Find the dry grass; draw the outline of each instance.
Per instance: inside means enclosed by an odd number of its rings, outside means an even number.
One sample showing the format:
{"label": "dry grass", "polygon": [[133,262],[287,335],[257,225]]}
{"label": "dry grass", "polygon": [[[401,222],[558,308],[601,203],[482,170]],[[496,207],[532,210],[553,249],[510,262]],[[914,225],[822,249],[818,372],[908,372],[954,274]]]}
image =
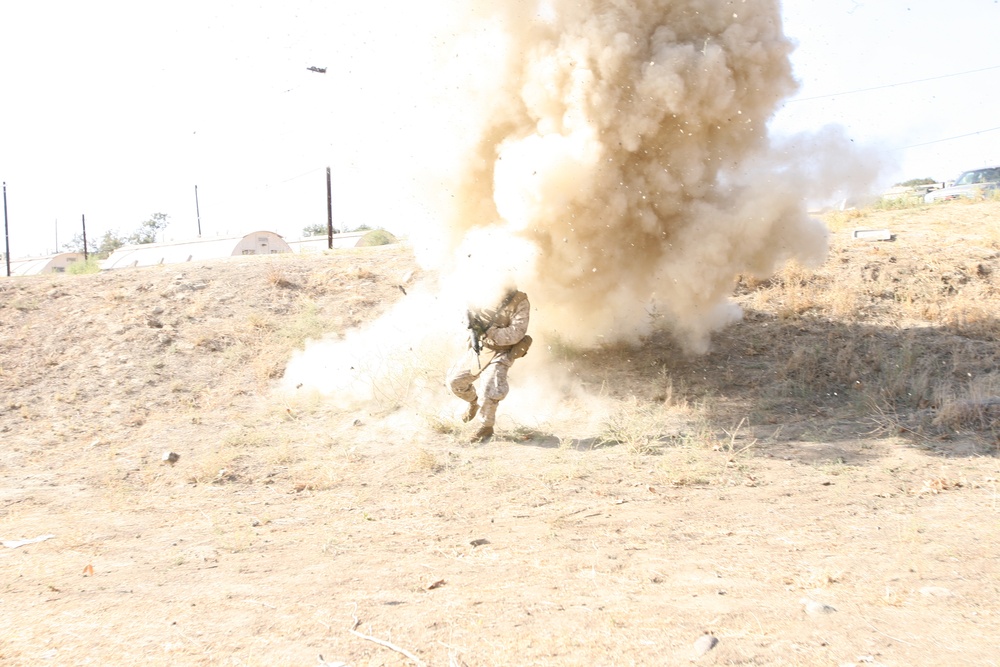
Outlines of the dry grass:
{"label": "dry grass", "polygon": [[[830,261],[813,271],[791,264],[767,281],[741,280],[739,288],[743,305],[756,312],[771,313],[799,335],[788,341],[772,395],[854,397],[880,411],[945,410],[950,396],[996,391],[992,389],[973,389],[966,368],[989,368],[999,360],[995,343],[1000,337],[998,258],[995,241],[996,225],[988,211],[997,209],[1000,202],[973,203],[960,201],[931,207],[919,204],[883,212],[867,210],[830,213],[827,220],[833,234]],[[896,234],[890,243],[853,240],[852,229],[872,227],[872,221]],[[937,418],[935,424],[956,423],[952,418]],[[940,225],[948,225],[950,236],[940,236]],[[977,431],[989,426],[988,419],[979,419]],[[973,212],[969,219],[959,223],[953,218]]]}
{"label": "dry grass", "polygon": [[[13,616],[0,617],[0,662],[7,664],[307,664],[319,655],[349,664],[402,664],[404,658],[347,632],[352,626],[411,650],[426,664],[682,664],[692,660],[692,642],[708,629],[721,639],[707,662],[766,665],[847,664],[867,655],[887,664],[991,663],[999,630],[992,587],[997,575],[997,415],[1000,357],[997,329],[996,202],[831,214],[832,253],[823,267],[787,266],[770,280],[740,280],[736,294],[746,319],[714,335],[710,353],[692,358],[664,331],[637,345],[557,351],[548,358],[576,383],[572,399],[551,390],[545,413],[506,401],[495,441],[473,447],[440,384],[446,362],[434,348],[372,360],[377,402],[345,408],[312,391],[286,397],[271,391],[291,352],[307,340],[371,321],[402,295],[391,277],[413,267],[412,256],[393,251],[185,267],[184,272],[156,270],[0,282],[6,304],[20,297],[37,308],[4,307],[0,327],[1,524],[4,539],[56,534],[52,540],[0,553],[11,574],[0,587]],[[803,595],[840,609],[824,626],[802,612]],[[512,370],[512,397],[542,379],[526,363]],[[893,242],[859,242],[849,238],[855,227],[892,229]],[[953,591],[940,599],[919,592],[928,585]],[[174,466],[159,462],[167,448],[181,455]],[[28,353],[14,342],[30,335],[38,342]]]}

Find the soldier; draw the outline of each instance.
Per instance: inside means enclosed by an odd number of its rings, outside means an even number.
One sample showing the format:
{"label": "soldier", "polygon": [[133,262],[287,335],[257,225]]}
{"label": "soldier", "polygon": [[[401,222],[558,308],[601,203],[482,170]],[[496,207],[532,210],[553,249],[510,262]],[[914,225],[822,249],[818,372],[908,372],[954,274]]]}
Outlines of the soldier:
{"label": "soldier", "polygon": [[[479,413],[481,425],[471,442],[484,442],[493,436],[497,405],[507,395],[509,388],[507,378],[508,370],[515,360],[525,355],[531,343],[531,337],[526,334],[528,328],[530,305],[526,294],[511,286],[495,308],[472,310],[468,312],[470,334],[469,351],[448,373],[447,383],[454,394],[470,404],[463,417],[464,422],[472,421]],[[482,386],[483,400],[480,406],[474,383],[481,375],[483,379]]]}

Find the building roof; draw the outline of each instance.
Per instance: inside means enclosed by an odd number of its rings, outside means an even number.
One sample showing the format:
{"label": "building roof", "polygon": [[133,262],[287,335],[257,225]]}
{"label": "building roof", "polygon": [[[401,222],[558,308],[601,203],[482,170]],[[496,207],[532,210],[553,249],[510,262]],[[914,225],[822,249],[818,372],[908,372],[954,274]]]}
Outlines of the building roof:
{"label": "building roof", "polygon": [[[41,274],[51,272],[57,268],[65,268],[67,264],[77,261],[83,261],[85,255],[81,252],[64,252],[42,257],[13,259],[10,262],[11,276],[21,276]],[[7,274],[4,268],[3,275]]]}
{"label": "building roof", "polygon": [[291,252],[291,248],[279,234],[263,230],[239,236],[203,238],[174,242],[128,245],[117,248],[101,265],[102,269],[110,269],[134,266],[148,266],[179,263],[191,261],[223,258],[235,255],[254,254],[270,254]]}

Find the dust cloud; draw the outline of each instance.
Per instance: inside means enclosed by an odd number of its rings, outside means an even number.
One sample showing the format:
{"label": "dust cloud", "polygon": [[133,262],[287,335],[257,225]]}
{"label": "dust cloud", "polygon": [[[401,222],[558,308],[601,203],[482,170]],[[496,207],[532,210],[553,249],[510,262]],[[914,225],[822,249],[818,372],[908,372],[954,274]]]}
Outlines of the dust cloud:
{"label": "dust cloud", "polygon": [[[618,341],[634,342],[658,327],[668,329],[692,352],[706,352],[712,331],[738,320],[742,313],[729,299],[738,274],[765,277],[791,259],[810,266],[824,261],[827,244],[825,225],[807,215],[807,203],[859,188],[876,178],[880,160],[858,149],[837,128],[819,128],[813,136],[769,137],[768,120],[797,87],[789,58],[795,46],[783,33],[778,0],[458,0],[434,3],[429,22],[406,16],[412,31],[426,29],[425,40],[407,34],[405,61],[420,63],[422,89],[412,87],[412,70],[400,63],[408,97],[392,104],[391,113],[383,109],[376,141],[366,150],[394,166],[381,187],[396,189],[408,220],[420,231],[410,235],[422,264],[441,275],[440,291],[424,305],[425,337],[440,337],[442,323],[458,322],[451,314],[482,298],[511,276],[532,299],[532,336],[583,347]],[[293,364],[288,373],[297,381],[297,369],[310,363]]]}

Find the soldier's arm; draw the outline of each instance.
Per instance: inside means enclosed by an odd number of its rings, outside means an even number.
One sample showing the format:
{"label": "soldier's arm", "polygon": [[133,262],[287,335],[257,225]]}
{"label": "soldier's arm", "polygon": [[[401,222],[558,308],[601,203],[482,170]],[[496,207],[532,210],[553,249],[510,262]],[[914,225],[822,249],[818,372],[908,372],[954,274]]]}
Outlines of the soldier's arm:
{"label": "soldier's arm", "polygon": [[487,332],[487,337],[497,346],[503,346],[514,345],[522,339],[527,332],[529,322],[530,306],[528,299],[524,298],[517,304],[515,312],[512,317],[510,326],[501,328],[495,326],[490,328]]}

